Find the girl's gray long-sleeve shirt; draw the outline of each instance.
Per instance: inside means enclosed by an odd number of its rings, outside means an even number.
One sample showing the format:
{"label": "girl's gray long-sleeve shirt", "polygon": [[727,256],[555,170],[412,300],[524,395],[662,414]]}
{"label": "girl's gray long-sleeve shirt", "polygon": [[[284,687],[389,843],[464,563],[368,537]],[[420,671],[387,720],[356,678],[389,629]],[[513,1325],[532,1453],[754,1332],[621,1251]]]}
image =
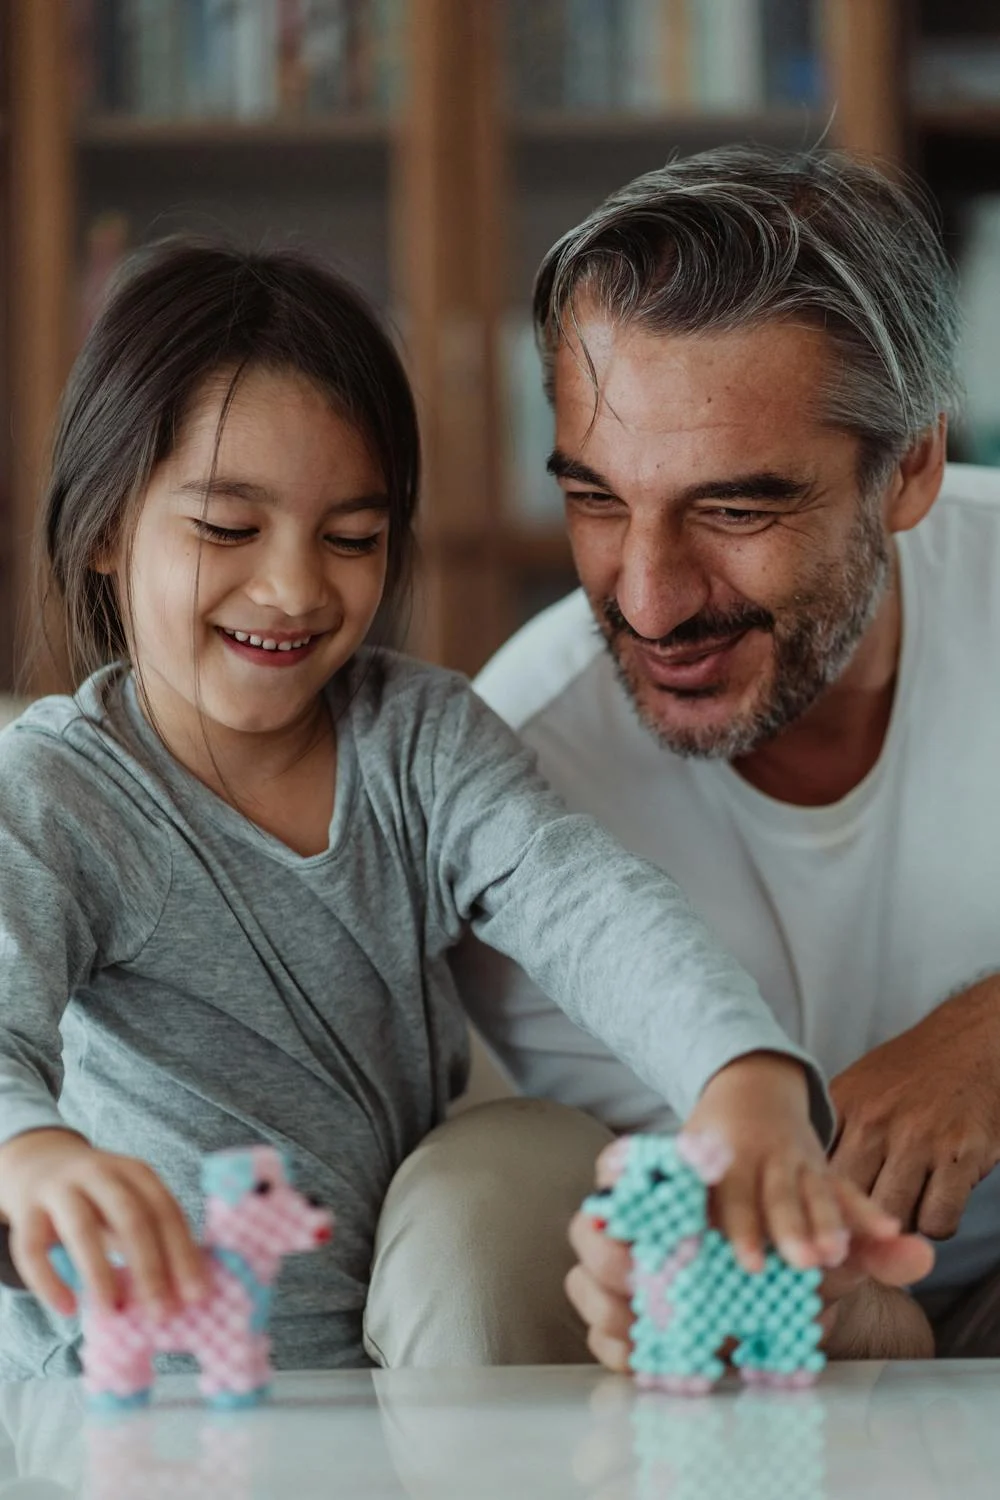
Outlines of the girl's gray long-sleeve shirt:
{"label": "girl's gray long-sleeve shirt", "polygon": [[[338,1226],[328,1249],[291,1259],[281,1273],[271,1326],[278,1365],[320,1367],[364,1363],[361,1330],[375,1226],[391,1176],[464,1087],[468,1065],[466,1024],[445,958],[466,927],[519,963],[582,1026],[598,1035],[684,1115],[714,1072],[741,1054],[760,1048],[802,1056],[781,1032],[751,979],[716,944],[667,875],[625,853],[590,819],[568,813],[535,771],[533,757],[458,676],[397,657],[370,653],[331,692],[338,742],[335,802],[327,851],[305,858],[255,826],[178,765],[146,723],[128,670],[114,666],[92,677],[77,696],[43,699],[0,736],[0,1142],[33,1128],[70,1124],[97,1146],[147,1160],[197,1223],[199,1157],[208,1151],[263,1139],[290,1151],[296,1183],[333,1208]],[[0,1379],[76,1370],[77,1329],[23,1293],[4,1292],[0,1312]],[[812,1074],[814,1116],[822,1133],[830,1128],[829,1102]]]}

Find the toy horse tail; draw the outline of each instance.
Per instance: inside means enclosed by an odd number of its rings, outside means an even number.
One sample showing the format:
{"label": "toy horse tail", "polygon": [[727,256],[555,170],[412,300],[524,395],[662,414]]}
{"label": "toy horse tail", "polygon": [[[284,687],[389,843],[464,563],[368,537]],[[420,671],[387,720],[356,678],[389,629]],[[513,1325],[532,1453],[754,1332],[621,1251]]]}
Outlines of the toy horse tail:
{"label": "toy horse tail", "polygon": [[57,1244],[49,1248],[48,1255],[49,1260],[59,1278],[74,1291],[79,1291],[82,1287],[82,1280],[76,1267],[69,1254],[63,1245]]}

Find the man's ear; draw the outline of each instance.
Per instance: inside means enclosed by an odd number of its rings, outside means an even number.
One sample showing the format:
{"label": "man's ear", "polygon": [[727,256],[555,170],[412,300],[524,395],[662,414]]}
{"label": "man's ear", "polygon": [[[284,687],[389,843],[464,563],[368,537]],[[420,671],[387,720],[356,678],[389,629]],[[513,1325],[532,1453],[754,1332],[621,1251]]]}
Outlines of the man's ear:
{"label": "man's ear", "polygon": [[900,460],[891,482],[886,520],[890,530],[895,533],[912,529],[926,516],[937,497],[943,480],[947,442],[947,417],[943,413],[934,425],[923,434]]}

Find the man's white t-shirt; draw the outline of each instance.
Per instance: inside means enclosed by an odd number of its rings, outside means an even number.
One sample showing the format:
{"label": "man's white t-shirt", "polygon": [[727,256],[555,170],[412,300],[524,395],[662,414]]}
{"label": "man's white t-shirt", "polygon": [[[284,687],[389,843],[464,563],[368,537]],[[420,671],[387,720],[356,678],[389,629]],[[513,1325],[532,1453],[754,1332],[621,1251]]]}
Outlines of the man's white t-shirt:
{"label": "man's white t-shirt", "polygon": [[[677,880],[726,945],[755,977],[783,1027],[833,1076],[872,1048],[914,1024],[953,992],[1000,968],[1000,473],[952,466],[937,504],[918,528],[899,537],[904,634],[896,693],[884,748],[872,772],[840,802],[818,808],[783,804],[752,788],[725,762],[681,758],[665,750],[638,722],[582,593],[573,594],[522,629],[481,672],[476,689],[538,752],[542,770],[572,808],[596,815],[629,849],[661,865]],[[663,1103],[502,958],[467,948],[456,965],[472,1018],[522,1090],[585,1108],[618,1129],[648,1128],[671,1120]],[[975,1189],[956,1238],[940,1245],[931,1287],[961,1287],[1000,1264],[1000,1168]]]}

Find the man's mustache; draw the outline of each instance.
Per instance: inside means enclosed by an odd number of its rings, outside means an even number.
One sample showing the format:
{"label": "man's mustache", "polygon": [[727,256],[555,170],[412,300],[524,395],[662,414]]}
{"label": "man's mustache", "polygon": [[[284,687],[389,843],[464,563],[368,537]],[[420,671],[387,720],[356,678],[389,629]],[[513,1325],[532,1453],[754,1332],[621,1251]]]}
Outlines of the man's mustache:
{"label": "man's mustache", "polygon": [[774,631],[775,621],[773,614],[759,606],[746,605],[730,611],[704,610],[682,622],[667,635],[658,639],[645,638],[633,629],[613,598],[603,604],[603,614],[614,638],[625,636],[640,644],[663,650],[695,646],[705,643],[721,641],[754,629],[770,633]]}

